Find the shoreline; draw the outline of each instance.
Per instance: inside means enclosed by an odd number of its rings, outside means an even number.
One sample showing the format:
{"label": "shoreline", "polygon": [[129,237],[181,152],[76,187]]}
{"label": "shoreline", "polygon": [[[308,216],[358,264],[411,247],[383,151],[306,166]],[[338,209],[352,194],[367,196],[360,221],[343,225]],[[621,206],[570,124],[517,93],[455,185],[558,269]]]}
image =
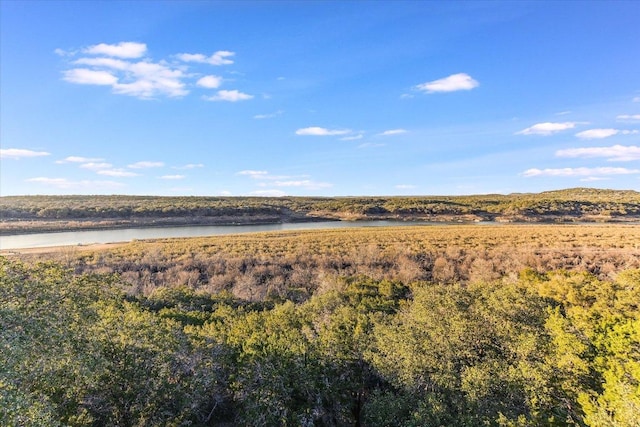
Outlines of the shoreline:
{"label": "shoreline", "polygon": [[[236,236],[246,234],[274,233],[284,233],[304,231],[314,232],[318,229],[309,229],[307,230],[287,230],[267,231],[243,232],[217,235],[203,236],[168,237],[156,237],[108,242],[99,242],[68,244],[55,244],[48,246],[0,249],[0,256],[7,256],[36,255],[69,252],[70,253],[89,251],[99,251],[117,248],[130,244],[134,241],[145,243],[151,243],[155,241],[169,239],[186,240],[191,239]],[[640,221],[612,222],[565,222],[561,223],[555,222],[500,222],[496,221],[486,222],[442,222],[430,226],[435,227],[510,227],[578,227],[582,226],[589,227],[640,227]],[[380,228],[403,228],[403,225],[389,225]],[[421,224],[410,225],[411,221],[405,221],[409,227],[417,227]],[[153,228],[176,227],[167,225],[159,225]],[[361,221],[347,221],[356,224]]]}
{"label": "shoreline", "polygon": [[[242,226],[296,223],[307,223],[331,221],[341,221],[340,219],[330,218],[293,218],[281,219],[260,217],[248,219],[239,218],[216,218],[212,220],[203,220],[199,218],[193,221],[189,221],[184,218],[159,218],[136,220],[101,219],[91,220],[76,219],[72,220],[46,220],[40,221],[36,220],[0,221],[0,237],[26,235],[30,234],[91,231],[102,231],[128,229],[182,227],[213,226]],[[22,224],[24,225],[9,229],[8,225]]]}
{"label": "shoreline", "polygon": [[244,218],[240,217],[192,218],[147,218],[128,220],[122,220],[106,218],[88,220],[84,219],[58,220],[0,220],[0,237],[5,237],[47,233],[120,230],[127,229],[182,227],[215,226],[241,226],[333,222],[387,221],[449,223],[472,224],[479,223],[514,224],[557,224],[555,225],[582,223],[605,224],[640,224],[640,217],[636,216],[621,217],[587,216],[547,216],[543,215],[527,217],[521,216],[502,216],[482,217],[474,215],[352,215],[341,216],[319,215],[303,217],[258,217]]}

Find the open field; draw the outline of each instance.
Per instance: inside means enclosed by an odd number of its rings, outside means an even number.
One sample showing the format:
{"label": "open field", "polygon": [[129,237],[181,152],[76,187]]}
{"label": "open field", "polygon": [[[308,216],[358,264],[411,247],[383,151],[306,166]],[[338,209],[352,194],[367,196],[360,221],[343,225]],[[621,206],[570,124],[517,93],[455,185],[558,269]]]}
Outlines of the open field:
{"label": "open field", "polygon": [[130,286],[132,292],[147,294],[157,287],[184,285],[214,293],[228,291],[238,297],[256,300],[288,298],[306,299],[334,277],[364,275],[377,279],[400,280],[407,283],[423,280],[453,283],[516,277],[524,268],[532,268],[541,272],[560,269],[588,271],[604,278],[626,268],[640,267],[640,227],[629,225],[512,225],[469,225],[364,228],[261,233],[186,239],[164,239],[95,247],[89,246],[13,251],[28,260],[47,259],[61,261],[81,272],[119,273]]}

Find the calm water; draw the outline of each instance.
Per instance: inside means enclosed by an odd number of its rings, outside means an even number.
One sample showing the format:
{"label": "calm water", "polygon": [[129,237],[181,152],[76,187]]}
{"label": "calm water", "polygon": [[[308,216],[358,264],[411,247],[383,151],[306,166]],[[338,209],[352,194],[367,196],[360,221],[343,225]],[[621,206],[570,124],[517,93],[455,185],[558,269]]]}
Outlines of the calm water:
{"label": "calm water", "polygon": [[126,242],[134,240],[165,238],[192,237],[210,236],[243,233],[289,230],[351,228],[356,227],[400,226],[423,225],[434,225],[443,223],[387,221],[369,221],[351,222],[330,221],[326,222],[253,225],[206,226],[196,226],[149,228],[134,228],[122,229],[44,233],[0,236],[0,250],[32,248],[40,247],[82,245],[98,243],[105,243]]}

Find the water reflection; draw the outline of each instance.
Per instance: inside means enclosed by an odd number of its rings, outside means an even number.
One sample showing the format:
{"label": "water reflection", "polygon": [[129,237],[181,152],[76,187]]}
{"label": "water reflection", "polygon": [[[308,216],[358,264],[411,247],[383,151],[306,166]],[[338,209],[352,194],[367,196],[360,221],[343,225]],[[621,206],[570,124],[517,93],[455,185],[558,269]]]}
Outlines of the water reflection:
{"label": "water reflection", "polygon": [[346,222],[340,221],[329,221],[325,222],[274,224],[248,225],[164,227],[135,228],[63,232],[0,236],[0,250],[19,249],[55,246],[86,245],[86,244],[105,243],[128,242],[135,239],[140,240],[146,239],[192,237],[196,237],[284,230],[331,229],[361,227],[401,226],[442,224],[429,222],[375,221]]}

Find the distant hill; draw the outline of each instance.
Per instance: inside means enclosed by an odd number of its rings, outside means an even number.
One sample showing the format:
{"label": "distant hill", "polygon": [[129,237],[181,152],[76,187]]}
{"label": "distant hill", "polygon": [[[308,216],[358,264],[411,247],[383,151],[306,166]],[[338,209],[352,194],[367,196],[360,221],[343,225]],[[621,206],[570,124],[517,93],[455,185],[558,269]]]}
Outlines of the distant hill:
{"label": "distant hill", "polygon": [[572,188],[563,190],[534,193],[495,194],[462,196],[394,196],[360,197],[170,197],[117,195],[103,196],[14,196],[0,197],[0,232],[22,232],[64,229],[121,227],[135,225],[171,225],[277,223],[328,220],[367,220],[384,219],[470,222],[487,221],[516,222],[615,222],[640,220],[640,193],[632,190],[615,190],[584,188]]}

